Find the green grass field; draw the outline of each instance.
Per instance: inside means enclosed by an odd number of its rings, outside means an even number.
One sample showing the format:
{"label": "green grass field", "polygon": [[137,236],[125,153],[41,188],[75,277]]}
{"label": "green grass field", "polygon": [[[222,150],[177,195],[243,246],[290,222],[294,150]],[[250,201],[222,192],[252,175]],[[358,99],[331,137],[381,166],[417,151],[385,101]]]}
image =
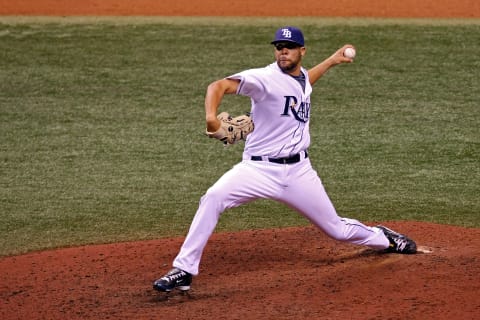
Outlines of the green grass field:
{"label": "green grass field", "polygon": [[[345,43],[353,43],[358,49],[355,63],[334,68],[316,85],[313,97],[311,158],[340,215],[365,221],[408,220],[426,221],[480,228],[480,57],[480,20],[280,19],[150,18],[3,18],[0,23],[0,256],[56,247],[177,236],[186,234],[201,194],[241,158],[242,144],[224,149],[219,142],[205,138],[203,102],[206,86],[212,81],[247,68],[263,66],[273,61],[273,51],[269,43],[277,26],[293,24],[303,28],[307,43],[306,68],[320,62]],[[270,201],[259,201],[224,213],[218,226],[220,231],[305,225],[307,221],[286,207]],[[230,95],[224,100],[223,109],[235,115],[249,110],[249,99]]]}

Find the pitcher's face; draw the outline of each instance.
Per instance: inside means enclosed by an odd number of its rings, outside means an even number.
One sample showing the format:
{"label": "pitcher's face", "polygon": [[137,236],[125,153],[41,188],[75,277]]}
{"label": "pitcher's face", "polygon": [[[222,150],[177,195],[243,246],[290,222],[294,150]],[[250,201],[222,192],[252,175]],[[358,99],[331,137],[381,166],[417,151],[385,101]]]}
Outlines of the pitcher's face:
{"label": "pitcher's face", "polygon": [[305,47],[302,47],[292,42],[279,42],[274,44],[275,50],[275,57],[277,64],[283,72],[291,74],[298,75],[301,64],[302,57],[305,53]]}

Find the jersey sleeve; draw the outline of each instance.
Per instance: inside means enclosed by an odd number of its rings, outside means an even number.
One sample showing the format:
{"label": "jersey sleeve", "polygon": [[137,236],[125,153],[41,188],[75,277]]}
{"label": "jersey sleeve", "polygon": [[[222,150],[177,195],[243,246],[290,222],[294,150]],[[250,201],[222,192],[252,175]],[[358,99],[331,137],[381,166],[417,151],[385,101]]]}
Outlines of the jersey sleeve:
{"label": "jersey sleeve", "polygon": [[241,80],[237,90],[236,94],[250,97],[251,98],[256,101],[262,100],[266,93],[266,89],[259,69],[250,69],[227,77],[227,79]]}

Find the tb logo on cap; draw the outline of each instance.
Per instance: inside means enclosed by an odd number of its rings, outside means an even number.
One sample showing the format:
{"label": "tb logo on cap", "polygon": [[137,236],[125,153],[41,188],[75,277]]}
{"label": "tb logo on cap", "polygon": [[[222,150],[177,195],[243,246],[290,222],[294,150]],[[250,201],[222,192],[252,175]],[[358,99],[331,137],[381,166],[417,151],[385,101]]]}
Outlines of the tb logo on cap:
{"label": "tb logo on cap", "polygon": [[276,30],[274,40],[270,43],[273,44],[280,42],[287,41],[296,43],[297,44],[302,47],[304,46],[304,38],[302,33],[301,30],[295,27],[289,26],[285,26]]}
{"label": "tb logo on cap", "polygon": [[292,34],[292,32],[288,29],[284,28],[286,29],[282,29],[282,35],[286,38],[291,38]]}

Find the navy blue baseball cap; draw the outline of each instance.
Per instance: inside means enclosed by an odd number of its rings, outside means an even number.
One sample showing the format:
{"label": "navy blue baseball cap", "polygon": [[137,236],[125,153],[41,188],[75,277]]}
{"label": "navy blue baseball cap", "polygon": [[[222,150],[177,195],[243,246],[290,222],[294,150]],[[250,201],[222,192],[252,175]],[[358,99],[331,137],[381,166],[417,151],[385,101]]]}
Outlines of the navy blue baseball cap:
{"label": "navy blue baseball cap", "polygon": [[270,43],[273,44],[280,42],[292,42],[297,44],[302,47],[304,46],[304,38],[303,34],[301,30],[295,27],[291,26],[286,26],[280,28],[276,31],[274,40]]}

